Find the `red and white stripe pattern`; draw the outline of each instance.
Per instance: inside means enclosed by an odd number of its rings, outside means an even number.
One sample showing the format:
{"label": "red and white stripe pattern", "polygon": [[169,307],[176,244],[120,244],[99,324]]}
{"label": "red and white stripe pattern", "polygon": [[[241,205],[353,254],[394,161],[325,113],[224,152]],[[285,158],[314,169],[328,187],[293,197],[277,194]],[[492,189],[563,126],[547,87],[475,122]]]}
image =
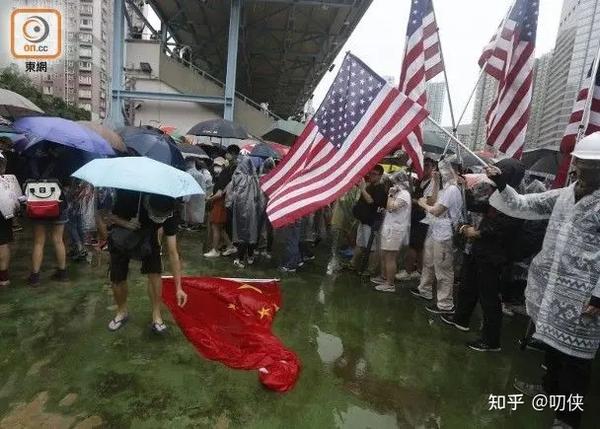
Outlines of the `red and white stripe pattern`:
{"label": "red and white stripe pattern", "polygon": [[532,97],[532,89],[535,45],[539,4],[539,0],[517,0],[507,19],[486,47],[479,61],[484,70],[499,81],[499,85],[496,97],[486,116],[487,130],[487,144],[512,157],[520,159],[525,141]]}
{"label": "red and white stripe pattern", "polygon": [[[586,136],[595,132],[600,131],[600,70],[597,72],[594,80],[591,79],[593,65],[589,71],[576,100],[566,129],[562,140],[560,149],[564,156],[553,186],[555,188],[563,187],[566,183],[571,163],[571,154],[575,147],[579,133],[580,127],[586,127],[583,136]],[[586,118],[585,111],[590,88],[593,88],[593,94],[591,94],[591,103],[587,106],[589,109],[589,119],[587,126],[583,123]]]}
{"label": "red and white stripe pattern", "polygon": [[[431,0],[413,0],[407,29],[407,37],[405,51],[399,85],[399,90],[426,108],[427,103],[426,82],[430,80],[443,71],[444,66],[442,60],[438,29]],[[423,143],[422,130],[420,126],[413,133],[409,134],[403,145],[411,160],[411,164],[419,176],[422,174],[423,164],[423,158],[422,147]]]}
{"label": "red and white stripe pattern", "polygon": [[332,202],[351,188],[387,154],[391,151],[424,120],[428,113],[424,108],[389,85],[353,55],[347,54],[326,98],[282,162],[270,173],[261,180],[261,187],[268,198],[267,213],[272,225],[277,228],[284,226]]}

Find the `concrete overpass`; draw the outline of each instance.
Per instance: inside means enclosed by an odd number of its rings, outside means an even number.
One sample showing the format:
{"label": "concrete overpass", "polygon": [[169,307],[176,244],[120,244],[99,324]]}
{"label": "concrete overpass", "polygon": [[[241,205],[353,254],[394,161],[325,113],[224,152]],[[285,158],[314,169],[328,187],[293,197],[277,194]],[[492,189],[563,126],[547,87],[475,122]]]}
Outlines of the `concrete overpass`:
{"label": "concrete overpass", "polygon": [[[268,102],[271,121],[299,113],[314,89],[371,3],[371,0],[114,0],[113,88],[112,119],[115,124],[122,123],[123,101],[129,99],[179,103],[197,103],[229,119],[238,119],[262,113],[262,121],[256,117],[257,129],[267,116],[260,110],[259,103]],[[154,51],[152,57],[164,89],[141,85],[134,89],[126,88],[123,73],[124,63],[134,64],[129,53],[125,61],[124,53],[126,34],[131,34],[133,17],[142,21],[158,49]],[[146,2],[156,13],[162,22],[160,28],[154,28],[140,8]],[[194,71],[198,82],[194,82],[189,73],[184,76],[180,73],[182,64]],[[128,41],[128,49],[132,49],[133,42],[139,47],[142,41]],[[135,81],[141,82],[143,77],[138,74]]]}

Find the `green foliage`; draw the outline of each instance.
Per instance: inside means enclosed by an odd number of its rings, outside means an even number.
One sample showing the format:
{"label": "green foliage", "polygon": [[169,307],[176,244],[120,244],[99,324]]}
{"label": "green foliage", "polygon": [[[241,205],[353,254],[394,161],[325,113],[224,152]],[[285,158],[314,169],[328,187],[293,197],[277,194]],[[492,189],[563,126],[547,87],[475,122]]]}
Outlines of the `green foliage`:
{"label": "green foliage", "polygon": [[20,71],[14,66],[10,66],[0,70],[0,87],[17,93],[28,99],[42,109],[48,115],[74,120],[91,120],[91,115],[89,111],[67,103],[59,97],[44,94],[35,87],[29,77]]}

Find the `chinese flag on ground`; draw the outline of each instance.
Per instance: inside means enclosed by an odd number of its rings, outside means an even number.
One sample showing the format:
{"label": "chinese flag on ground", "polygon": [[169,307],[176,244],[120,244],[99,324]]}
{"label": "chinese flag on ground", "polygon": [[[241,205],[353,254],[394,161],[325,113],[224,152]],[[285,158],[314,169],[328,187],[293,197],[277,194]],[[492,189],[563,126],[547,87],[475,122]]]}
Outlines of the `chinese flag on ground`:
{"label": "chinese flag on ground", "polygon": [[294,386],[299,374],[300,362],[296,354],[286,348],[271,330],[272,322],[281,305],[281,296],[278,281],[274,280],[265,281],[217,278],[211,277],[183,277],[182,282],[183,287],[188,296],[188,302],[182,309],[176,303],[174,282],[172,278],[163,278],[162,298],[174,317],[179,326],[188,339],[205,358],[218,361],[230,367],[240,369],[258,369],[261,382],[269,389],[282,392],[288,391]]}

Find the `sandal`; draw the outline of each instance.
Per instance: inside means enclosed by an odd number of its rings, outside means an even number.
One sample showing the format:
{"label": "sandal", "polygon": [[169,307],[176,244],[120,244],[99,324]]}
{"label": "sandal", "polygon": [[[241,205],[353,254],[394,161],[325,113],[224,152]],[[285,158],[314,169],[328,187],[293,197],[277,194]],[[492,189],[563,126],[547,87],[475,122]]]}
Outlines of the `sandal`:
{"label": "sandal", "polygon": [[118,320],[117,316],[110,321],[108,325],[108,329],[113,332],[114,332],[120,329],[123,325],[127,323],[129,319],[128,315],[126,315]]}
{"label": "sandal", "polygon": [[153,322],[151,325],[151,330],[156,334],[160,335],[166,332],[167,330],[167,325],[163,322]]}

